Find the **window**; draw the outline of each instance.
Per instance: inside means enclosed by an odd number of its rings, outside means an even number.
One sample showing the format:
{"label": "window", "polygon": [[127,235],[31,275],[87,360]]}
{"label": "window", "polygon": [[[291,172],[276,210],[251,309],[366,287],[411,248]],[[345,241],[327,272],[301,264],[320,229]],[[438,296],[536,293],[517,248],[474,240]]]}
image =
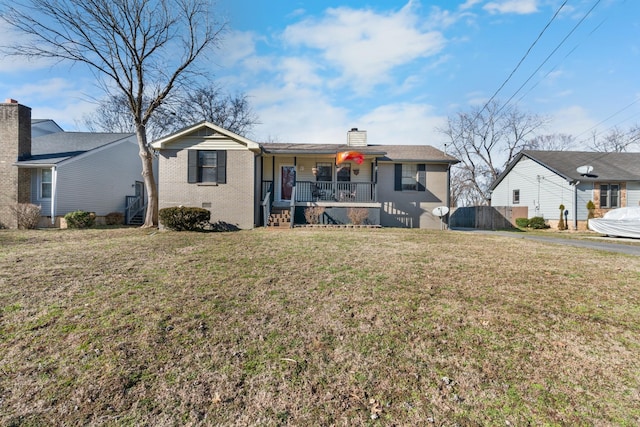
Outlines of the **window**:
{"label": "window", "polygon": [[351,164],[346,163],[340,165],[338,170],[337,171],[337,181],[347,182],[351,181]]}
{"label": "window", "polygon": [[600,208],[615,208],[619,207],[619,184],[600,184]]}
{"label": "window", "polygon": [[226,151],[220,150],[188,150],[188,183],[215,183],[219,184],[226,183]]}
{"label": "window", "polygon": [[52,169],[40,169],[40,199],[50,199],[52,195]]}
{"label": "window", "polygon": [[512,203],[515,204],[519,204],[520,202],[520,190],[518,189],[514,190],[513,189]]}
{"label": "window", "polygon": [[424,164],[402,163],[404,164],[395,164],[395,191],[426,191],[426,165]]}
{"label": "window", "polygon": [[332,181],[332,163],[317,163],[316,166],[317,172],[316,177],[316,181]]}

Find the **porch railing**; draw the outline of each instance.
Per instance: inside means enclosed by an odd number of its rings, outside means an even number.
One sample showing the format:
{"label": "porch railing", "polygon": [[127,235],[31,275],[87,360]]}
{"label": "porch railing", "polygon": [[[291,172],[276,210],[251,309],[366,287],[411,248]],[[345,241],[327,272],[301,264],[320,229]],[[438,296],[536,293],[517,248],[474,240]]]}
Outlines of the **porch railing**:
{"label": "porch railing", "polygon": [[142,197],[140,196],[126,196],[125,209],[125,224],[132,224],[132,220],[136,217],[141,216],[144,223],[144,218],[146,206]]}
{"label": "porch railing", "polygon": [[375,186],[374,182],[335,182],[313,181],[296,181],[296,202],[312,202],[325,201],[342,202],[346,203],[351,202],[360,203],[376,201]]}
{"label": "porch railing", "polygon": [[[269,219],[271,212],[271,208],[273,200],[273,183],[270,181],[267,182],[264,180],[262,188],[263,193],[262,193],[264,197],[261,204],[263,213],[263,226],[266,227],[268,226]],[[267,184],[267,186],[264,185]]]}

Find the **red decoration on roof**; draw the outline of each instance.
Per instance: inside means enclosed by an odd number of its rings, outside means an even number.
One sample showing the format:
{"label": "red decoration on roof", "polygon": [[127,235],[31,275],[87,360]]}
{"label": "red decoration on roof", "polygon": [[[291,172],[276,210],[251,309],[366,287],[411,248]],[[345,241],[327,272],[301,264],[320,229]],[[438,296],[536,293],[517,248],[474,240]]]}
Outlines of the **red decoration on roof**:
{"label": "red decoration on roof", "polygon": [[351,160],[355,162],[360,165],[364,162],[364,156],[362,153],[354,151],[346,151],[344,152],[339,152],[337,155],[336,162],[337,166],[346,161]]}

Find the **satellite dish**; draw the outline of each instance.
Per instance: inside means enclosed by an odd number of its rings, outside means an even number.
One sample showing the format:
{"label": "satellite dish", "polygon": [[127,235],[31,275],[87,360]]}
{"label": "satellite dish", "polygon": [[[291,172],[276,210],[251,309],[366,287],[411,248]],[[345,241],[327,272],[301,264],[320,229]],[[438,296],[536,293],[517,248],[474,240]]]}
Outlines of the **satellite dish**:
{"label": "satellite dish", "polygon": [[445,226],[443,217],[449,213],[449,208],[446,206],[441,206],[434,208],[432,212],[436,216],[440,217],[441,223],[441,230],[445,229],[446,227]]}
{"label": "satellite dish", "polygon": [[598,175],[592,173],[593,169],[594,169],[593,166],[589,165],[585,165],[577,168],[576,170],[581,176],[593,178],[597,177]]}
{"label": "satellite dish", "polygon": [[433,211],[432,211],[435,216],[442,217],[448,214],[449,212],[449,208],[445,206],[441,206],[434,208]]}

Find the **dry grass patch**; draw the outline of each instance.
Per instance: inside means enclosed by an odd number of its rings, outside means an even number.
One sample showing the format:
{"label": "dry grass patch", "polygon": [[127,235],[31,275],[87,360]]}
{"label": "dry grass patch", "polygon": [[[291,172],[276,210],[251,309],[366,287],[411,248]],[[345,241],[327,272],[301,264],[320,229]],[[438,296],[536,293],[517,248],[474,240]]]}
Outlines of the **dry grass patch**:
{"label": "dry grass patch", "polygon": [[561,258],[557,246],[519,239],[455,233],[389,229],[375,230],[295,230],[277,233],[260,230],[232,233],[183,233],[119,229],[112,230],[0,231],[0,423],[4,425],[196,425],[506,425],[637,425],[640,420],[640,262],[639,258],[563,246]]}

